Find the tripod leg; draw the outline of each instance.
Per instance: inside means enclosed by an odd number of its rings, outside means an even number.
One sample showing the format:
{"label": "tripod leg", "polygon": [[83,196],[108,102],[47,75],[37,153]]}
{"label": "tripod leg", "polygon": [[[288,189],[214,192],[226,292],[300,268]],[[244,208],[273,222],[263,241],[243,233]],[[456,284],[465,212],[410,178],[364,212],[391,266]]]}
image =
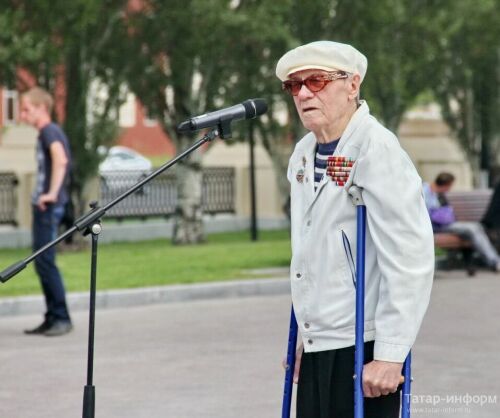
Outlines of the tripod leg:
{"label": "tripod leg", "polygon": [[293,377],[295,365],[295,359],[296,347],[298,328],[294,312],[293,305],[291,309],[287,354],[283,401],[282,408],[282,418],[289,418],[290,416],[292,395],[293,391]]}
{"label": "tripod leg", "polygon": [[93,384],[93,372],[94,350],[95,311],[96,295],[96,277],[97,261],[98,235],[102,229],[99,221],[90,228],[92,241],[91,260],[90,302],[89,305],[89,326],[88,349],[87,376],[87,383],[84,388],[83,407],[82,418],[94,418],[95,414],[95,387]]}

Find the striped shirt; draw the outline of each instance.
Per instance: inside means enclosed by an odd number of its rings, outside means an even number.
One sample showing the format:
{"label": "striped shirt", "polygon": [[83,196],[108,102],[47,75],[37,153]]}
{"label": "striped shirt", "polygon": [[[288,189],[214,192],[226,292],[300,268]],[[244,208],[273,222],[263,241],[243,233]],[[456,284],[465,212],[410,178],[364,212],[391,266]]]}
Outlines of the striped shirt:
{"label": "striped shirt", "polygon": [[324,175],[326,171],[327,160],[329,156],[332,156],[339,142],[340,138],[328,143],[318,143],[316,149],[315,161],[314,182],[315,191],[316,190]]}

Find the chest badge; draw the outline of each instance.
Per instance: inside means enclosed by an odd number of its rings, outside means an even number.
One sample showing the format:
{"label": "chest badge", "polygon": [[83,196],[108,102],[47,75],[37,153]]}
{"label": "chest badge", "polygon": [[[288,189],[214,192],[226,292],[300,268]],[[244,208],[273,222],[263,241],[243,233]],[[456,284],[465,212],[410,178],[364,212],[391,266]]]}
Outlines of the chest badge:
{"label": "chest badge", "polygon": [[304,175],[305,171],[303,168],[301,168],[297,171],[296,178],[299,183],[303,183],[304,179]]}
{"label": "chest badge", "polygon": [[[307,161],[305,156],[303,156],[302,159],[302,163],[303,167],[298,170],[296,176],[296,178],[299,183],[303,183],[305,175],[305,170]],[[307,182],[307,179],[306,180]]]}
{"label": "chest badge", "polygon": [[351,171],[353,164],[354,166],[355,159],[349,157],[339,156],[329,156],[327,162],[326,173],[332,180],[338,186],[344,186],[347,181]]}

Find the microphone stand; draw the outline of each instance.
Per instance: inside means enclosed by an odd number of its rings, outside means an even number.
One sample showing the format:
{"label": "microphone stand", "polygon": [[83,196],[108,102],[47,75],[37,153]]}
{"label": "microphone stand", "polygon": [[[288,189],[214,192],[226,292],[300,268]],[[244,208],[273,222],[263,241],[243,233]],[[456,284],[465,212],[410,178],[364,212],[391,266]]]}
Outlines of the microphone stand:
{"label": "microphone stand", "polygon": [[218,136],[223,139],[231,137],[230,118],[221,118],[218,125],[189,148],[159,168],[116,198],[100,208],[96,200],[90,203],[91,210],[76,221],[74,225],[64,233],[26,258],[8,267],[0,273],[0,281],[5,282],[15,276],[37,257],[48,249],[53,247],[78,230],[85,236],[90,234],[92,239],[91,254],[90,287],[89,320],[88,355],[87,366],[87,381],[84,389],[82,418],[95,418],[95,388],[93,380],[94,340],[95,318],[96,284],[96,276],[98,241],[98,237],[102,229],[101,220],[108,210],[141,188],[146,184],[207,142],[211,142]]}

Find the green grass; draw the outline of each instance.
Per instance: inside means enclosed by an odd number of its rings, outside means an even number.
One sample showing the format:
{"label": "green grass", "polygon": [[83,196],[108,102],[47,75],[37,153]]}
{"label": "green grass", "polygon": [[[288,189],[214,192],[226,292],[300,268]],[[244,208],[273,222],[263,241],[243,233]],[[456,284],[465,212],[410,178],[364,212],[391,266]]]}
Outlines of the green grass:
{"label": "green grass", "polygon": [[156,155],[152,156],[147,156],[147,158],[151,161],[154,168],[157,168],[161,166],[172,159],[172,156],[170,155]]}
{"label": "green grass", "polygon": [[[261,231],[257,242],[251,242],[247,232],[228,233],[208,235],[206,243],[194,246],[172,246],[169,240],[159,240],[129,243],[99,244],[97,280],[97,289],[129,288],[184,283],[204,282],[244,278],[250,275],[244,270],[272,267],[288,266],[290,258],[290,243],[288,231]],[[57,262],[63,274],[67,291],[85,291],[89,290],[90,249],[80,251],[58,253]],[[0,297],[35,294],[41,293],[38,279],[31,264],[23,271],[0,287]],[[0,266],[1,270],[30,254],[29,250],[6,250],[0,250]]]}

